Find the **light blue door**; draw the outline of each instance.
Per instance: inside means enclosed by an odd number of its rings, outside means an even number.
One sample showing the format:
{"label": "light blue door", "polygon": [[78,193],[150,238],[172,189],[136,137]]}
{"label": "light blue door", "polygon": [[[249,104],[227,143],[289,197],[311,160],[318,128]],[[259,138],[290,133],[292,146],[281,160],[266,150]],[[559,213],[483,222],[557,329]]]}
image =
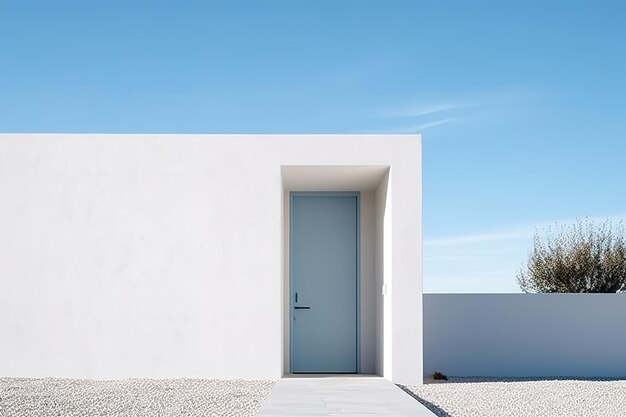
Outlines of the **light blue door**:
{"label": "light blue door", "polygon": [[357,353],[357,311],[358,271],[359,193],[293,193],[291,196],[290,258],[291,320],[291,372],[296,373],[354,373],[358,372]]}

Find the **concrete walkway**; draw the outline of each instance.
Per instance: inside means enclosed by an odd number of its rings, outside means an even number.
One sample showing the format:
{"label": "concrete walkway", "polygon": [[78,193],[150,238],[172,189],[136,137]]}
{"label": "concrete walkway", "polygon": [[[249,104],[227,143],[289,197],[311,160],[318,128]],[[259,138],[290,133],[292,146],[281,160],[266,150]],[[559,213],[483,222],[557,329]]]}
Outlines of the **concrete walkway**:
{"label": "concrete walkway", "polygon": [[295,417],[300,416],[341,416],[348,415],[352,417],[365,416],[412,417],[431,417],[435,416],[429,410],[398,387],[389,381],[379,377],[361,376],[317,376],[313,377],[287,377],[280,380],[274,387],[268,398],[257,414],[258,417],[283,416]]}

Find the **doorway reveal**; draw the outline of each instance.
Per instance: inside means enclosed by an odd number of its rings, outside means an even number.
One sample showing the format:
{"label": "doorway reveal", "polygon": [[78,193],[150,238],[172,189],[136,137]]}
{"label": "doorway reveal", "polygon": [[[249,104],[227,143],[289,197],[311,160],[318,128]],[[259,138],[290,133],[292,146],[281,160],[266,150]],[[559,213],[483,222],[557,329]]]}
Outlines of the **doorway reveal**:
{"label": "doorway reveal", "polygon": [[[282,209],[283,268],[282,272],[283,327],[283,374],[328,372],[343,373],[374,374],[390,377],[387,371],[391,369],[391,337],[384,336],[390,332],[391,307],[389,291],[385,294],[381,289],[390,287],[391,227],[391,194],[388,188],[390,173],[389,166],[371,165],[353,166],[349,165],[331,166],[292,165],[280,167],[283,190]],[[292,254],[295,249],[292,240],[298,241],[298,217],[302,206],[326,203],[324,207],[317,207],[314,212],[324,213],[333,212],[331,200],[340,205],[338,201],[344,200],[344,206],[351,207],[349,216],[346,207],[343,215],[326,216],[344,224],[354,225],[348,234],[352,239],[343,239],[354,248],[354,262],[345,263],[349,276],[356,276],[348,288],[354,289],[341,308],[352,312],[351,319],[355,326],[350,326],[346,333],[349,337],[341,338],[347,347],[350,339],[350,354],[340,355],[349,367],[330,363],[325,366],[312,367],[298,358],[299,353],[314,348],[330,337],[324,333],[330,329],[319,329],[321,336],[308,340],[309,333],[303,323],[309,319],[315,325],[318,319],[314,314],[315,306],[296,288],[301,282],[293,282],[293,272],[298,270],[298,261]],[[320,249],[314,248],[304,252],[313,271],[325,264],[330,268],[331,261],[319,262],[320,257],[315,252]],[[331,240],[332,234],[347,228],[322,224],[312,229],[323,242],[322,232],[328,228],[331,232],[325,239]],[[305,340],[303,351],[297,345],[300,340]],[[293,335],[301,329],[305,329],[303,338],[299,335]],[[342,289],[333,289],[326,294],[340,293]],[[331,247],[329,243],[322,243],[321,248],[326,249]],[[341,237],[336,236],[333,240],[342,241]],[[294,301],[298,292],[298,303]]]}

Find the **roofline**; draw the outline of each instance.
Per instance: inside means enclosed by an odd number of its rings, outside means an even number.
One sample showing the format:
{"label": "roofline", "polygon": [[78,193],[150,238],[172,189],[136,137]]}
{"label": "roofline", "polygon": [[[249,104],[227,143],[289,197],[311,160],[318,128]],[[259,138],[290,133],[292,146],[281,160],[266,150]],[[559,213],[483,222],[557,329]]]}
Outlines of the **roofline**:
{"label": "roofline", "polygon": [[113,133],[99,132],[70,132],[66,133],[62,132],[0,132],[0,136],[80,136],[86,135],[95,136],[204,136],[213,137],[236,136],[263,137],[421,137],[422,133],[350,133],[346,134],[338,133],[314,133],[310,134],[304,133],[135,133],[121,133],[117,132]]}

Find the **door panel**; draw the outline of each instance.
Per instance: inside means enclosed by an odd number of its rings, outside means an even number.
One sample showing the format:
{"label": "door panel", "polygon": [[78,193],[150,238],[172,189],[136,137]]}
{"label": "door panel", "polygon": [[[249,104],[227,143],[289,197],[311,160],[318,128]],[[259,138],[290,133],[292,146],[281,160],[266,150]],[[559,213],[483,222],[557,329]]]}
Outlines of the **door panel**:
{"label": "door panel", "polygon": [[331,373],[357,373],[357,328],[358,194],[329,194],[293,193],[291,201],[290,259],[291,281],[291,360],[292,372]]}

